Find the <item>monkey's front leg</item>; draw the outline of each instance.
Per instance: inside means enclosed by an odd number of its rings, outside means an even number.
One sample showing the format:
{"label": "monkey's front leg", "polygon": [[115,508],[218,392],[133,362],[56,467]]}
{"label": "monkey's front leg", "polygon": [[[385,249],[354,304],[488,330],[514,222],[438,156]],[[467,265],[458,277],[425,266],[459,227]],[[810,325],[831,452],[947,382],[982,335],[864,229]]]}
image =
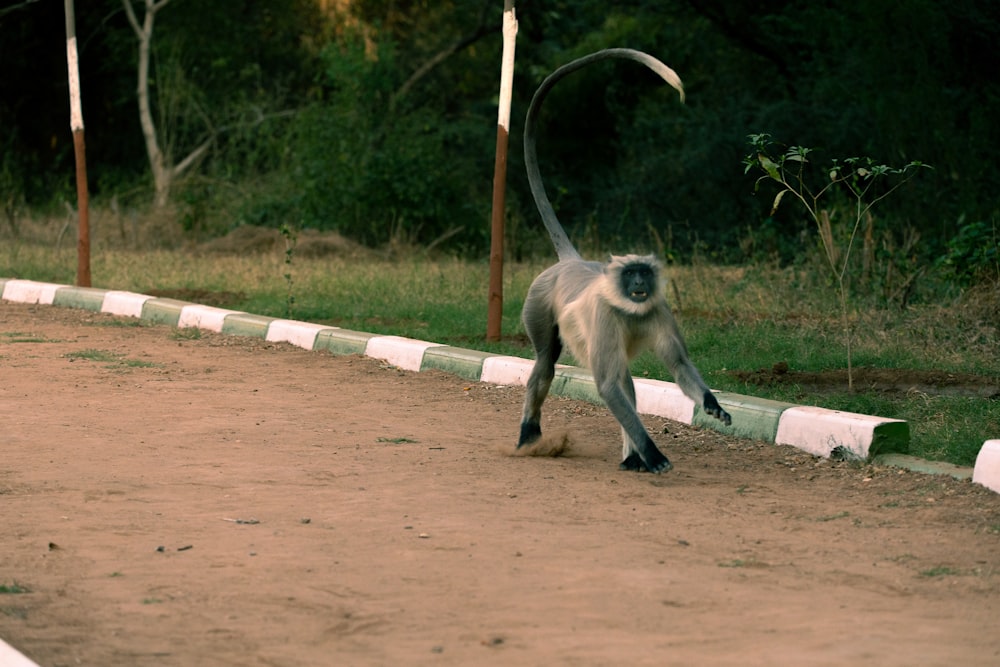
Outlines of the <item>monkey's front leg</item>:
{"label": "monkey's front leg", "polygon": [[732,421],[730,414],[723,409],[715,396],[705,383],[697,369],[688,358],[685,344],[672,317],[668,314],[665,318],[664,328],[657,340],[656,352],[668,367],[675,381],[685,394],[697,404],[700,403],[705,413],[719,420],[728,426]]}

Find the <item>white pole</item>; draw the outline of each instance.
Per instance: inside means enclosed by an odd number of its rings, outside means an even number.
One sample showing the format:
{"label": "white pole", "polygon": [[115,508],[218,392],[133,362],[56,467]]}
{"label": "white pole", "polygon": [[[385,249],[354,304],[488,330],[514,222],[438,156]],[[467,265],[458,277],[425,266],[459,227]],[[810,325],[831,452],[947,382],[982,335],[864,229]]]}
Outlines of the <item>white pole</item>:
{"label": "white pole", "polygon": [[64,0],[67,47],[67,56],[70,102],[70,122],[74,143],[76,166],[76,172],[78,227],[78,236],[77,286],[91,287],[89,209],[89,197],[85,153],[85,140],[80,88],[79,64],[75,26],[74,0]]}
{"label": "white pole", "polygon": [[490,275],[487,331],[486,338],[490,341],[499,341],[501,337],[503,294],[503,250],[505,203],[506,173],[516,36],[518,28],[513,0],[505,0],[502,31],[503,35],[503,50],[499,100],[491,227]]}

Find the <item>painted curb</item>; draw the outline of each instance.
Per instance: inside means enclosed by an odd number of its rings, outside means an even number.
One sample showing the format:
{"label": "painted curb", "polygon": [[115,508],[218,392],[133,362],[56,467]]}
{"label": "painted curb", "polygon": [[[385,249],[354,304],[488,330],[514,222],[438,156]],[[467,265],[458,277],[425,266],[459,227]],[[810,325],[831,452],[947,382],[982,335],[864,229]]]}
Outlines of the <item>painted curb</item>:
{"label": "painted curb", "polygon": [[986,441],[980,451],[977,457],[972,478],[973,482],[981,484],[1000,494],[1000,439]]}
{"label": "painted curb", "polygon": [[79,287],[70,289],[59,289],[54,296],[53,305],[64,307],[78,308],[93,311],[100,311],[107,290]]}
{"label": "painted curb", "polygon": [[0,638],[0,664],[4,667],[39,667],[36,663],[29,659]]}
{"label": "painted curb", "polygon": [[767,399],[750,397],[729,392],[716,392],[716,397],[720,404],[732,417],[732,425],[725,426],[699,409],[695,412],[692,424],[714,429],[727,434],[770,442],[775,442],[781,417],[789,408],[797,407],[794,404]]}
{"label": "painted curb", "polygon": [[187,305],[182,308],[177,326],[183,328],[198,328],[221,333],[227,317],[238,312],[220,308],[202,305]]}
{"label": "painted curb", "polygon": [[334,327],[283,319],[277,319],[270,322],[264,337],[269,342],[286,342],[308,350],[313,350],[319,333]]}
{"label": "painted curb", "polygon": [[337,355],[359,354],[363,355],[370,339],[376,336],[372,334],[344,329],[326,329],[317,333],[313,348],[317,351],[324,350]]}
{"label": "painted curb", "polygon": [[188,304],[182,301],[166,298],[152,298],[142,303],[140,319],[155,324],[163,324],[174,327],[178,325],[183,308]]}
{"label": "painted curb", "polygon": [[692,424],[695,410],[695,404],[691,399],[684,395],[679,386],[674,383],[667,383],[656,380],[642,379],[634,380],[637,411],[643,414],[650,414],[664,417],[686,424]]}
{"label": "painted curb", "polygon": [[433,369],[451,373],[470,380],[479,381],[481,377],[483,364],[486,359],[491,356],[489,353],[448,346],[428,347],[424,352],[420,368],[421,371]]}
{"label": "painted curb", "polygon": [[425,353],[429,348],[440,347],[439,344],[416,340],[398,336],[377,336],[370,339],[365,349],[365,355],[374,358],[382,360],[405,370],[420,371]]}
{"label": "painted curb", "polygon": [[526,385],[533,365],[531,361],[519,357],[501,356],[490,356],[484,360],[480,381],[494,384],[511,385]]}
{"label": "painted curb", "polygon": [[141,318],[145,302],[153,298],[148,296],[130,292],[116,291],[108,291],[105,294],[102,304],[100,308],[100,312],[121,316],[125,316]]}
{"label": "painted curb", "polygon": [[[464,349],[396,336],[371,334],[293,320],[278,319],[123,291],[76,287],[20,279],[0,278],[0,298],[7,301],[73,307],[182,327],[196,327],[226,334],[261,338],[273,342],[287,342],[311,351],[327,351],[334,354],[363,354],[411,371],[442,370],[470,380],[505,385],[525,385],[534,364],[531,360]],[[734,416],[734,426],[727,426],[708,416],[680,391],[675,383],[640,378],[635,380],[638,411],[743,437],[796,447],[819,457],[842,457],[904,467],[918,471],[968,478],[966,469],[907,456],[910,428],[906,421],[792,404],[718,391],[719,402]],[[591,374],[585,369],[558,364],[551,393],[601,403]],[[971,475],[973,481],[1000,493],[1000,440],[987,440],[982,447]]]}
{"label": "painted curb", "polygon": [[269,326],[276,318],[261,316],[238,312],[227,316],[224,321],[221,333],[228,335],[237,335],[261,338],[265,338]]}
{"label": "painted curb", "polygon": [[909,428],[905,421],[825,409],[817,407],[795,406],[782,412],[774,442],[778,444],[790,445],[824,458],[834,455],[844,458],[868,460],[877,453],[888,452],[907,453],[909,440]]}
{"label": "painted curb", "polygon": [[558,395],[599,404],[603,403],[591,373],[585,369],[564,365],[557,365],[554,378],[549,391]]}
{"label": "painted curb", "polygon": [[55,284],[21,280],[10,280],[4,282],[3,291],[3,298],[7,300],[25,303],[32,303],[49,305],[53,303],[56,292],[60,289],[59,285]]}

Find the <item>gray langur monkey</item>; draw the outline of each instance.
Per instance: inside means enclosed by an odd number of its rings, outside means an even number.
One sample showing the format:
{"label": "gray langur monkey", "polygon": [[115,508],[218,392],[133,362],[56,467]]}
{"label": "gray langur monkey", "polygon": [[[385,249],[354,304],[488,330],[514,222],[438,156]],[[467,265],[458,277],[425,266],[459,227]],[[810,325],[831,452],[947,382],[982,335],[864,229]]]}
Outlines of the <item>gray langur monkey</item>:
{"label": "gray langur monkey", "polygon": [[537,357],[528,380],[518,448],[529,445],[541,436],[540,418],[542,405],[553,381],[556,363],[565,345],[578,362],[591,368],[599,394],[621,426],[623,438],[622,470],[661,472],[669,471],[673,465],[652,441],[637,412],[634,385],[629,369],[629,360],[642,351],[650,348],[661,358],[684,393],[706,412],[728,425],[732,421],[689,360],[684,341],[661,288],[660,265],[655,256],[628,255],[611,257],[610,263],[585,261],[570,242],[546,195],[538,167],[535,142],[535,122],[540,107],[547,93],[559,79],[591,62],[608,58],[625,58],[645,64],[684,96],[682,83],[674,71],[648,54],[630,49],[605,49],[561,66],[541,83],[529,106],[524,129],[524,155],[530,187],[538,209],[558,256],[558,263],[540,273],[529,288],[521,317]]}

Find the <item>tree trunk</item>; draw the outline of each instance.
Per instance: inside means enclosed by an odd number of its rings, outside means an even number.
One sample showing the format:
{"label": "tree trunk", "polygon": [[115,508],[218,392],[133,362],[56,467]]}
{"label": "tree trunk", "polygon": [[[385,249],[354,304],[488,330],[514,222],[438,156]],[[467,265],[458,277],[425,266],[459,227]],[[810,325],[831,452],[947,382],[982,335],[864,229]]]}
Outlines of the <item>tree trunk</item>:
{"label": "tree trunk", "polygon": [[149,73],[150,51],[155,14],[171,1],[169,0],[145,0],[145,14],[141,27],[131,5],[131,0],[122,0],[126,13],[139,42],[138,76],[137,93],[140,121],[155,189],[154,203],[156,207],[163,207],[168,203],[173,172],[166,165],[166,161],[158,143],[156,127],[152,117],[149,95]]}

